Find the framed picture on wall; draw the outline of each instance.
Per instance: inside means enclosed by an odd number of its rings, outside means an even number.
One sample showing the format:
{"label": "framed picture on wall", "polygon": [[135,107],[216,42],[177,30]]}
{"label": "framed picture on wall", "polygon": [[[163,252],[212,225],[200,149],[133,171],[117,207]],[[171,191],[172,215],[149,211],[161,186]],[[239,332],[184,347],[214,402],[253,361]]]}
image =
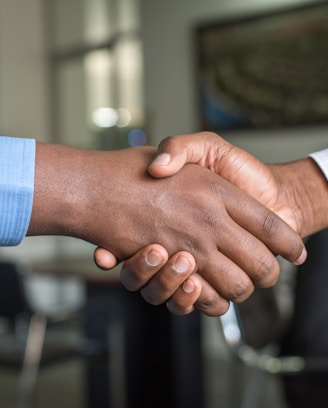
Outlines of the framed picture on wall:
{"label": "framed picture on wall", "polygon": [[201,127],[207,130],[269,128],[328,123],[328,1],[317,1],[305,6],[280,10],[265,14],[259,14],[237,19],[220,21],[199,26],[195,29],[197,89]]}

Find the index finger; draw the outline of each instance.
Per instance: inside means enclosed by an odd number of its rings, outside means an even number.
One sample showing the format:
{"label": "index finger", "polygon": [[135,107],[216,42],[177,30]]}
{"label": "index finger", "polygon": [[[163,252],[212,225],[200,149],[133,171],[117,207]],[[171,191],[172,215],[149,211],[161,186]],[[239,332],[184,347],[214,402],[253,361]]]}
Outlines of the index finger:
{"label": "index finger", "polygon": [[235,187],[237,196],[233,195],[228,203],[229,213],[236,223],[255,236],[267,246],[273,254],[280,255],[289,261],[296,265],[300,265],[306,260],[307,254],[302,238],[283,220],[276,214],[256,200]]}

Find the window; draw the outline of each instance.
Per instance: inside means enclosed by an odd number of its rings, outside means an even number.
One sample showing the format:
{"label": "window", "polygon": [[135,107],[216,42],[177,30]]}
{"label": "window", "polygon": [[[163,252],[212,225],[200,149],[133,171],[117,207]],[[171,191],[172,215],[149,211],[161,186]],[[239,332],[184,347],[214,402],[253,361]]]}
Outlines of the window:
{"label": "window", "polygon": [[46,1],[51,63],[52,103],[54,140],[62,143],[91,148],[112,149],[144,144],[146,142],[145,121],[143,107],[143,81],[142,48],[139,30],[138,0],[54,0],[52,2]]}

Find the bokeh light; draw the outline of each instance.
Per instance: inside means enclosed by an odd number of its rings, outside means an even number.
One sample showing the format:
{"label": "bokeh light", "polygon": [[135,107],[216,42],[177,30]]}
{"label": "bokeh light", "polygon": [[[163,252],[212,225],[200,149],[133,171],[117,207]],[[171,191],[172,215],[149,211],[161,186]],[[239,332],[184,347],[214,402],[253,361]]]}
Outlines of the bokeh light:
{"label": "bokeh light", "polygon": [[141,129],[132,129],[128,134],[128,142],[130,146],[135,146],[133,147],[139,146],[143,146],[146,142],[147,138],[145,132]]}
{"label": "bokeh light", "polygon": [[96,126],[97,126],[101,128],[109,128],[115,126],[116,126],[118,119],[118,114],[116,110],[112,108],[108,107],[102,107],[97,109],[93,112],[92,118],[93,122]]}

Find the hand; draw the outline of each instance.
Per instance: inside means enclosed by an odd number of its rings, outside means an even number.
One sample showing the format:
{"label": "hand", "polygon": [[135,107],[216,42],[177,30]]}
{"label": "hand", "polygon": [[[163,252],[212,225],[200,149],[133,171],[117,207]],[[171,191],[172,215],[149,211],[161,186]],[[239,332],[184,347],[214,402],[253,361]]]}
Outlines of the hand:
{"label": "hand", "polygon": [[[160,177],[174,175],[186,162],[197,163],[222,175],[227,179],[246,191],[255,198],[273,210],[303,236],[307,236],[328,226],[328,190],[327,181],[317,166],[311,159],[307,158],[293,162],[280,165],[266,165],[238,147],[232,145],[217,135],[212,133],[203,132],[199,134],[181,136],[165,139],[160,145],[157,158],[149,167],[149,171],[153,176]],[[129,268],[133,271],[140,261],[137,254],[133,260],[134,264]],[[181,311],[186,313],[188,309],[183,303]],[[304,262],[306,255],[305,251],[302,258]],[[303,262],[299,258],[298,263]]]}
{"label": "hand", "polygon": [[[201,277],[194,274],[192,280],[188,279],[182,287],[179,283],[187,276],[178,276],[182,280],[178,281],[171,266],[172,262],[168,263],[164,268],[164,259],[158,267],[154,265],[150,269],[142,255],[139,254],[124,264],[122,272],[122,279],[126,287],[130,290],[137,290],[143,287],[142,294],[150,303],[157,304],[162,302],[165,298],[169,298],[168,307],[178,313],[182,314],[187,313],[193,309],[189,304],[186,308],[186,300],[192,300],[197,297],[198,289],[201,284]],[[205,283],[203,281],[203,289],[196,305],[198,308],[209,314],[216,313],[213,306],[217,303],[215,290],[207,285],[206,290],[204,287]],[[161,287],[157,282],[158,277],[163,275],[171,277],[166,281],[170,283],[170,291],[161,284]],[[96,257],[99,264],[109,266],[102,257],[105,255],[104,251],[96,250]],[[302,263],[305,258],[305,252],[298,261]],[[154,275],[160,268],[162,267],[161,275]],[[133,280],[133,284],[129,284],[129,279]],[[195,291],[189,291],[193,285]],[[148,280],[152,280],[150,284],[147,284]],[[178,292],[174,291],[178,288],[180,288]],[[187,287],[189,292],[184,291]],[[144,266],[144,273],[142,273]],[[171,298],[169,295],[171,292]]]}
{"label": "hand", "polygon": [[[194,257],[187,252],[181,251],[169,257],[167,251],[161,245],[153,244],[142,249],[129,259],[124,262],[121,271],[121,280],[127,290],[136,291],[140,290],[141,294],[147,302],[154,305],[158,305],[165,302],[169,310],[173,313],[179,315],[189,314],[196,308],[209,315],[219,315],[225,313],[229,305],[228,300],[224,298],[205,280],[196,272],[195,261]],[[95,251],[95,261],[98,266],[106,270],[110,269],[116,265],[115,258],[108,250],[98,247]]]}
{"label": "hand", "polygon": [[[291,163],[267,166],[248,153],[229,143],[217,135],[209,132],[203,132],[198,134],[181,136],[165,139],[160,145],[157,158],[149,167],[149,172],[156,177],[164,177],[172,175],[178,171],[188,162],[200,164],[223,176],[231,182],[243,189],[255,198],[275,212],[304,237],[328,225],[327,218],[327,183],[317,166],[308,158]],[[140,261],[137,254],[130,262],[129,260],[131,275],[133,270],[133,265],[137,265]],[[182,308],[182,314],[186,310]],[[303,260],[306,256],[304,251]],[[303,262],[300,258],[298,263]]]}
{"label": "hand", "polygon": [[187,163],[196,163],[215,172],[236,186],[242,189],[282,218],[296,231],[303,237],[307,236],[327,226],[327,196],[328,192],[327,183],[317,165],[309,158],[302,159],[294,162],[277,165],[266,165],[247,152],[231,144],[213,132],[202,132],[194,134],[165,138],[159,146],[156,159],[149,165],[149,172],[152,176],[160,178],[174,175]]}
{"label": "hand", "polygon": [[154,156],[154,148],[140,148],[109,152],[98,152],[38,143],[36,165],[35,193],[29,235],[52,234],[68,235],[83,239],[107,249],[119,259],[127,259],[142,248],[155,242],[166,248],[170,256],[181,250],[190,253],[196,259],[198,276],[218,293],[215,314],[221,313],[229,307],[226,299],[241,301],[250,296],[254,285],[267,286],[274,283],[279,273],[279,265],[271,252],[279,254],[293,261],[300,257],[303,247],[302,241],[284,222],[256,201],[218,176],[207,170],[194,165],[185,166],[175,177],[156,180],[147,175],[146,166]]}

